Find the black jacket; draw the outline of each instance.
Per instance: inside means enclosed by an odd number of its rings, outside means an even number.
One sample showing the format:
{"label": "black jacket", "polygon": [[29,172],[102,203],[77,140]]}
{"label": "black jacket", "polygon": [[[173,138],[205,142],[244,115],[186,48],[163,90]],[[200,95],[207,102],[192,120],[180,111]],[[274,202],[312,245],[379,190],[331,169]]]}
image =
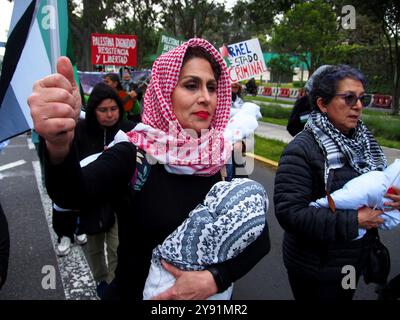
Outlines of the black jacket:
{"label": "black jacket", "polygon": [[9,253],[10,243],[8,227],[7,221],[0,203],[0,289],[4,284],[6,280],[8,267]]}
{"label": "black jacket", "polygon": [[[357,275],[359,275],[365,264],[366,252],[370,244],[371,236],[369,231],[361,240],[352,240],[358,236],[358,227],[357,210],[337,210],[334,214],[327,208],[320,208],[310,207],[309,203],[325,196],[324,169],[324,156],[312,134],[307,131],[302,131],[287,147],[282,154],[276,176],[274,199],[276,217],[285,231],[283,246],[283,255],[285,266],[289,269],[323,279],[336,281],[342,278],[341,270],[344,265],[352,265],[356,267]],[[344,167],[335,170],[331,186],[330,192],[340,189],[345,183],[358,175],[347,163]]]}

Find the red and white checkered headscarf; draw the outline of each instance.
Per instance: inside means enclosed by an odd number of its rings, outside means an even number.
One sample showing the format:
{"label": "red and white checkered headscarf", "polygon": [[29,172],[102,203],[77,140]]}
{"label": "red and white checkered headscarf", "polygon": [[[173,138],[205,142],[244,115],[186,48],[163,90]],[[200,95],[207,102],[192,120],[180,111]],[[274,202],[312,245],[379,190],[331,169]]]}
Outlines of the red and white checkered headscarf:
{"label": "red and white checkered headscarf", "polygon": [[[231,91],[230,82],[226,66],[218,51],[206,39],[194,38],[166,53],[157,58],[153,65],[151,81],[146,91],[144,99],[144,111],[142,117],[143,124],[137,125],[128,135],[130,141],[138,147],[142,149],[159,161],[164,164],[169,172],[181,174],[212,175],[219,171],[229,158],[231,154],[231,144],[223,139],[223,132],[229,119],[231,102]],[[196,138],[187,133],[180,125],[173,111],[171,98],[173,91],[177,84],[185,54],[189,47],[200,47],[206,50],[216,60],[221,70],[221,75],[218,81],[217,96],[217,106],[208,132]]]}

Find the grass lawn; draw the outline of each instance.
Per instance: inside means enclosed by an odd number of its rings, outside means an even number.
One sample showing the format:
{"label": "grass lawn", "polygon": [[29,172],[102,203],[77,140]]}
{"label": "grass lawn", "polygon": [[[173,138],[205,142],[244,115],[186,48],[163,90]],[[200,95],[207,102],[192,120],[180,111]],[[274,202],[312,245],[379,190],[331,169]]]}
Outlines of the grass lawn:
{"label": "grass lawn", "polygon": [[280,119],[268,117],[263,117],[259,120],[261,121],[270,123],[278,125],[287,126],[287,119]]}
{"label": "grass lawn", "polygon": [[[293,88],[293,84],[291,83],[280,83],[279,86],[281,88]],[[278,83],[272,83],[268,82],[270,83],[263,83],[262,86],[274,87],[278,87]]]}
{"label": "grass lawn", "polygon": [[272,139],[266,139],[255,135],[255,148],[254,153],[261,156],[274,161],[278,162],[283,151],[287,144],[281,141]]}
{"label": "grass lawn", "polygon": [[283,100],[279,99],[279,97],[276,101],[275,98],[271,97],[253,96],[249,95],[251,96],[246,96],[243,98],[245,102],[246,101],[251,101],[251,100],[263,102],[270,103],[277,103],[282,104],[293,105],[294,103],[294,99],[293,101]]}
{"label": "grass lawn", "polygon": [[389,147],[390,148],[400,149],[400,141],[388,140],[384,138],[380,137],[375,137],[378,142],[381,146]]}

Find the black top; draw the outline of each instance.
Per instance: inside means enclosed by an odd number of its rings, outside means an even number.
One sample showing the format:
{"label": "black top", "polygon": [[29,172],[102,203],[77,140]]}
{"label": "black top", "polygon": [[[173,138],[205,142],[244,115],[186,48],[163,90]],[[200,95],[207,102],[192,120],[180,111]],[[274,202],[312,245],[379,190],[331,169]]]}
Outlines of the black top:
{"label": "black top", "polygon": [[[325,158],[312,133],[302,130],[286,148],[281,157],[275,180],[274,199],[276,217],[285,232],[283,244],[283,258],[286,267],[299,273],[306,273],[323,281],[328,279],[338,281],[344,277],[341,272],[343,265],[353,265],[356,269],[358,276],[365,265],[367,249],[372,241],[369,230],[362,239],[354,240],[358,235],[358,222],[356,210],[337,210],[333,213],[327,208],[318,208],[309,206],[309,203],[325,196],[325,184],[324,180],[325,164]],[[345,183],[359,175],[347,162],[342,168],[333,170],[333,176],[330,189],[331,193],[343,187]]]}
{"label": "black top", "polygon": [[[97,161],[80,170],[76,153],[71,152],[62,165],[52,166],[45,160],[46,184],[50,197],[58,204],[71,208],[80,208],[84,202],[95,201],[99,202],[103,199],[111,199],[117,213],[119,232],[118,264],[115,281],[120,297],[141,300],[145,281],[149,270],[152,250],[183,222],[190,212],[202,201],[209,190],[220,178],[219,174],[209,177],[170,174],[165,170],[163,165],[158,164],[151,166],[150,174],[142,190],[136,192],[128,185],[134,173],[136,157],[136,147],[130,143],[122,142],[104,152]],[[214,266],[218,273],[219,291],[224,290],[232,283],[248,272],[270,249],[268,227],[265,227],[263,232],[258,239],[248,246],[238,257]]]}
{"label": "black top", "polygon": [[309,101],[309,96],[305,95],[296,100],[291,113],[289,117],[287,126],[287,130],[293,137],[297,134],[302,131],[307,121],[309,116],[312,111],[312,108]]}
{"label": "black top", "polygon": [[10,243],[8,227],[7,221],[0,203],[0,290],[6,280],[8,265],[9,255],[9,251]]}

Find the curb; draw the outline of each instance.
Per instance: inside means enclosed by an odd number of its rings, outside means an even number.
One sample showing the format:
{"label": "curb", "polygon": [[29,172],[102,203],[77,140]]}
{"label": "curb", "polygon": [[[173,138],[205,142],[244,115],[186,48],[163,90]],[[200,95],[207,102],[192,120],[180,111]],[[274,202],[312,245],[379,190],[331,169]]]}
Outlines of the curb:
{"label": "curb", "polygon": [[246,153],[246,156],[248,156],[262,162],[267,165],[275,169],[277,169],[278,165],[278,162],[271,160],[255,154],[251,153]]}

